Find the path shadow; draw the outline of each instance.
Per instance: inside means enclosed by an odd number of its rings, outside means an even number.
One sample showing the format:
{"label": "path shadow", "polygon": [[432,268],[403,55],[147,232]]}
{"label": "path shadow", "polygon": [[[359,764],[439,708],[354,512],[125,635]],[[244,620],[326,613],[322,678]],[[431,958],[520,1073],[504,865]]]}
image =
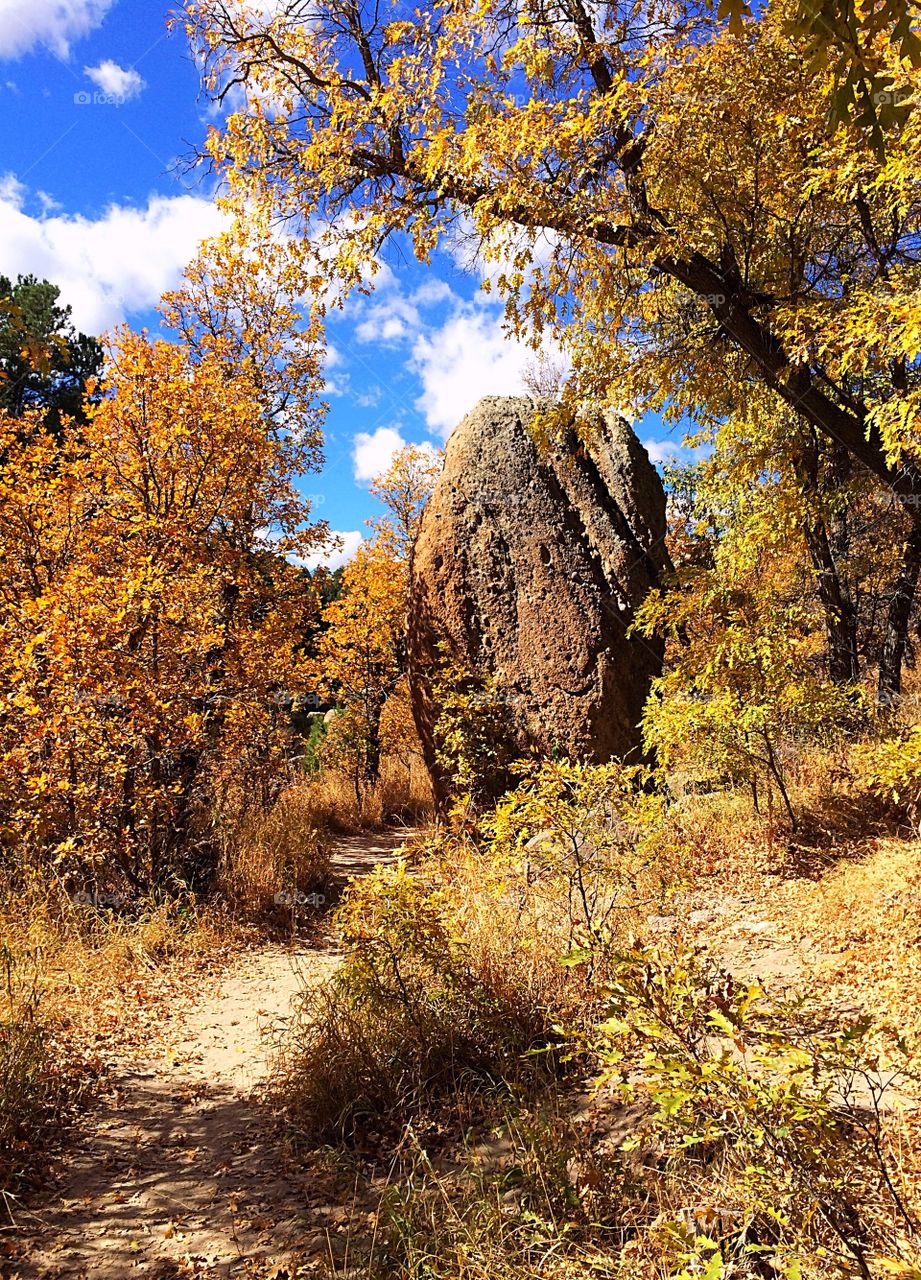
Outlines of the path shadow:
{"label": "path shadow", "polygon": [[868,854],[868,843],[874,839],[904,837],[913,834],[895,808],[882,799],[865,792],[859,795],[839,794],[822,797],[800,812],[797,832],[791,838],[788,851],[779,870],[785,878],[804,878],[817,880],[831,868],[843,862],[862,860]]}
{"label": "path shadow", "polygon": [[88,1276],[119,1280],[125,1277],[165,1277],[197,1271],[210,1276],[232,1276],[249,1263],[279,1260],[309,1232],[306,1189],[284,1165],[276,1117],[258,1098],[243,1098],[230,1089],[182,1075],[166,1076],[152,1065],[121,1077],[121,1091],[108,1107],[85,1121],[85,1136],[72,1132],[70,1157],[59,1179],[58,1202],[53,1209],[35,1207],[22,1225],[31,1228],[28,1251],[7,1274],[27,1280]]}
{"label": "path shadow", "polygon": [[330,885],[331,891],[330,897],[333,905],[339,900],[350,880],[364,876],[383,866],[391,865],[398,860],[400,850],[405,846],[411,846],[412,840],[420,834],[417,828],[400,828],[376,833],[364,833],[337,838]]}
{"label": "path shadow", "polygon": [[[287,1165],[280,1123],[268,1102],[264,1084],[275,1052],[294,1016],[297,993],[335,969],[337,960],[327,918],[325,933],[256,949],[223,975],[216,989],[206,991],[156,1038],[160,1058],[122,1060],[107,1095],[73,1125],[53,1183],[22,1208],[18,1244],[5,1235],[0,1276],[25,1280],[125,1280],[160,1280],[177,1276],[242,1277],[284,1268],[295,1250],[300,1257],[331,1247],[308,1171]],[[398,849],[416,833],[411,828],[339,838],[334,855],[332,897],[352,879],[394,860]]]}

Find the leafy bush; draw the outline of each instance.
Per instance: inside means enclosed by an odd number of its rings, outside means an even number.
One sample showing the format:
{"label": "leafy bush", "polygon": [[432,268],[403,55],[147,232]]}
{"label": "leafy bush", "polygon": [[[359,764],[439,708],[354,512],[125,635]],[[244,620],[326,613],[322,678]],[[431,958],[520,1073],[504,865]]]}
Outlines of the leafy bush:
{"label": "leafy bush", "polygon": [[645,842],[662,802],[643,790],[644,771],[616,766],[586,766],[552,763],[526,768],[521,783],[481,822],[473,837],[445,830],[433,836],[413,875],[402,866],[381,871],[352,886],[336,918],[345,950],[343,963],[328,985],[306,995],[296,1052],[288,1059],[283,1089],[299,1122],[316,1132],[353,1134],[367,1116],[407,1119],[441,1099],[534,1080],[557,1067],[553,1053],[524,1056],[555,1043],[554,1026],[561,1020],[588,1026],[597,994],[576,963],[587,956],[594,965],[614,937],[622,937],[661,895],[660,872]]}
{"label": "leafy bush", "polygon": [[874,793],[900,807],[917,829],[921,820],[921,727],[915,726],[899,736],[884,741],[867,748],[864,761],[866,783]]}
{"label": "leafy bush", "polygon": [[775,787],[795,831],[799,822],[790,797],[786,763],[793,744],[830,742],[867,721],[866,701],[859,687],[832,682],[823,671],[809,601],[799,597],[787,580],[790,566],[753,553],[750,543],[743,554],[736,541],[727,540],[714,549],[714,564],[688,566],[670,589],[651,591],[637,613],[636,629],[641,635],[662,635],[670,641],[670,660],[663,675],[656,680],[642,720],[646,748],[672,777],[684,773],[695,781],[719,781],[750,787],[757,812],[764,796],[772,809]]}
{"label": "leafy bush", "polygon": [[432,699],[439,712],[434,729],[438,766],[450,783],[453,810],[459,815],[467,811],[478,813],[488,808],[514,783],[513,766],[521,750],[514,729],[511,708],[491,676],[469,670],[445,657],[432,684]]}
{"label": "leafy bush", "polygon": [[481,822],[487,860],[496,866],[517,868],[524,875],[531,893],[542,897],[547,904],[565,905],[567,960],[589,959],[600,954],[621,926],[632,923],[640,906],[647,908],[661,893],[661,876],[650,838],[662,816],[662,800],[646,789],[651,777],[647,769],[614,763],[593,766],[550,761],[537,765],[520,765],[517,770],[522,779]]}
{"label": "leafy bush", "polygon": [[916,1189],[900,1160],[897,1126],[884,1104],[884,1085],[867,1051],[865,1023],[831,1030],[802,1003],[771,1000],[759,987],[738,985],[695,953],[639,948],[611,957],[607,1015],[590,1039],[598,1070],[597,1093],[589,1113],[573,1110],[572,1099],[507,1120],[495,1141],[468,1152],[464,1171],[437,1171],[420,1151],[409,1173],[384,1196],[376,1276],[431,1280],[522,1280],[539,1275],[547,1280],[624,1280],[740,1280],[757,1277],[774,1280],[844,1276],[919,1275]]}
{"label": "leafy bush", "polygon": [[459,898],[423,874],[412,875],[402,865],[378,871],[352,887],[336,916],[345,952],[341,966],[326,985],[306,994],[295,1047],[286,1060],[282,1088],[295,1122],[315,1134],[357,1137],[364,1122],[375,1117],[405,1122],[433,1101],[536,1078],[551,1068],[550,1056],[525,1056],[553,1041],[554,1012],[538,975],[523,981],[521,969],[505,962],[508,952],[496,953],[495,940],[464,925]]}
{"label": "leafy bush", "polygon": [[601,1065],[600,1084],[613,1086],[626,1102],[641,1104],[641,1115],[621,1153],[636,1152],[644,1174],[646,1203],[638,1207],[636,1239],[624,1252],[632,1260],[653,1249],[673,1274],[723,1276],[752,1273],[796,1277],[828,1266],[869,1277],[871,1260],[889,1257],[895,1270],[918,1264],[921,1252],[904,1241],[917,1230],[910,1189],[900,1183],[883,1101],[887,1085],[867,1047],[868,1021],[829,1028],[827,1019],[803,1002],[770,999],[758,984],[740,984],[696,952],[645,947],[622,953],[609,994],[608,1015],[598,1026],[593,1048]]}
{"label": "leafy bush", "polygon": [[305,715],[303,730],[295,726],[301,740],[300,745],[301,753],[299,763],[307,777],[318,774],[327,727],[324,712],[312,712]]}

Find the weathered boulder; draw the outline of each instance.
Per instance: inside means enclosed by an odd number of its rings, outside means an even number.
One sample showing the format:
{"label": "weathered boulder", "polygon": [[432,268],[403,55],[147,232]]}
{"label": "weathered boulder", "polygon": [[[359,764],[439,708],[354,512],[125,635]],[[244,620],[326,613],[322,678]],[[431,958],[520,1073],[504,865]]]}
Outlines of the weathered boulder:
{"label": "weathered boulder", "polygon": [[662,484],[642,445],[626,422],[612,414],[596,427],[586,447],[573,432],[565,439],[539,450],[530,430],[536,406],[530,398],[484,398],[454,431],[447,445],[445,466],[423,516],[412,560],[408,652],[414,714],[438,801],[443,805],[451,787],[436,758],[435,727],[439,712],[432,684],[445,665],[489,677],[520,755],[559,753],[573,760],[641,759],[640,717],[652,680],[661,670],[661,645],[627,633],[637,605],[658,579],[664,564],[665,500]]}

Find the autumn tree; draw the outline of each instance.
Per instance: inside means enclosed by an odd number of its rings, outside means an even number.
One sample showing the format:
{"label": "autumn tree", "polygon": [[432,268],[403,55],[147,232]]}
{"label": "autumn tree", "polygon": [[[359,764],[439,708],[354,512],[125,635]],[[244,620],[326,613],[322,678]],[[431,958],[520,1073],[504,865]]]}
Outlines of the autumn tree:
{"label": "autumn tree", "polygon": [[[218,97],[240,88],[241,99],[209,141],[209,152],[239,200],[272,212],[304,236],[324,226],[322,247],[304,248],[304,271],[335,276],[342,291],[363,283],[384,238],[405,233],[423,260],[465,220],[493,261],[512,327],[533,339],[548,327],[567,339],[573,359],[570,404],[609,400],[714,427],[740,409],[753,387],[764,390],[804,428],[870,474],[901,504],[909,524],[879,680],[884,694],[899,691],[898,663],[921,562],[921,454],[917,430],[918,364],[917,287],[921,119],[910,111],[880,152],[871,122],[853,118],[830,133],[827,120],[839,88],[834,68],[816,57],[805,11],[792,0],[780,0],[735,23],[682,0],[654,13],[644,5],[449,0],[422,11],[337,0],[309,7],[291,2],[263,12],[218,0],[195,0],[187,21]],[[865,28],[875,71],[913,100],[921,73],[901,57],[902,12],[884,5]]]}
{"label": "autumn tree", "polygon": [[426,445],[422,446],[408,444],[396,451],[387,469],[372,481],[371,492],[385,507],[386,514],[369,522],[379,544],[385,544],[397,562],[404,567],[408,566],[423,510],[443,465],[443,452]]}
{"label": "autumn tree", "polygon": [[316,319],[302,316],[302,276],[290,249],[255,213],[249,212],[221,235],[204,242],[192,263],[186,268],[180,289],[165,294],[161,307],[166,324],[185,345],[191,365],[218,361],[231,378],[243,374],[251,380],[264,428],[279,439],[285,438],[300,451],[300,462],[309,470],[318,462],[322,443],[322,414],[318,408],[323,388],[323,377],[317,357],[322,338]]}
{"label": "autumn tree", "polygon": [[375,537],[366,541],[342,573],[341,591],[322,612],[323,628],[315,642],[315,668],[321,688],[339,703],[347,720],[347,739],[353,759],[359,802],[361,785],[374,785],[379,775],[382,751],[382,723],[404,753],[409,730],[406,709],[392,706],[385,721],[385,708],[405,680],[405,631],[409,560],[423,509],[441,465],[440,455],[428,447],[406,445],[395,454],[386,471],[372,482],[372,492],[386,508],[385,516],[369,521]]}
{"label": "autumn tree", "polygon": [[356,788],[376,782],[381,760],[381,718],[385,704],[396,687],[403,668],[405,597],[401,567],[383,546],[362,546],[343,574],[343,593],[324,610],[325,628],[316,641],[315,667],[321,689],[338,702],[351,725],[357,773]]}
{"label": "autumn tree", "polygon": [[821,611],[813,568],[802,544],[806,536],[795,490],[778,498],[763,481],[750,485],[744,497],[711,474],[700,481],[688,519],[705,527],[689,531],[672,585],[653,590],[638,610],[636,626],[641,634],[664,636],[668,642],[666,670],[655,682],[643,719],[645,744],[667,776],[745,784],[751,788],[757,810],[761,796],[778,797],[795,828],[798,821],[790,798],[786,764],[792,743],[829,740],[860,723],[863,703],[858,687],[829,678],[827,651],[816,615]]}
{"label": "autumn tree", "polygon": [[[898,503],[865,469],[855,467],[844,450],[830,446],[788,412],[779,412],[769,395],[751,393],[744,413],[729,419],[707,438],[713,449],[693,465],[669,469],[673,513],[681,522],[684,544],[676,560],[713,563],[720,542],[727,537],[769,550],[779,545],[799,584],[798,591],[816,632],[824,632],[822,665],[831,681],[848,686],[864,680],[869,669],[885,664],[883,651],[890,638],[886,619],[898,590],[902,566],[898,544],[911,531],[910,521]],[[764,580],[767,589],[773,579],[768,573]]]}
{"label": "autumn tree", "polygon": [[[199,884],[213,865],[222,821],[235,807],[267,798],[284,774],[288,729],[279,696],[304,682],[295,649],[310,605],[302,575],[278,550],[308,552],[324,535],[295,489],[297,475],[318,462],[319,405],[294,428],[271,429],[276,386],[269,387],[256,357],[249,361],[203,328],[196,340],[163,341],[121,330],[114,336],[103,386],[79,428],[64,423],[60,436],[22,431],[22,419],[0,419],[0,444],[7,460],[0,473],[0,827],[3,843],[49,862],[74,882],[147,888],[177,876]],[[180,297],[189,314],[204,298],[202,283],[192,275]],[[291,394],[305,395],[317,372],[315,360]],[[255,328],[240,322],[250,348],[263,353]],[[293,346],[311,341],[309,326],[287,336]],[[238,270],[237,298],[245,297]]]}

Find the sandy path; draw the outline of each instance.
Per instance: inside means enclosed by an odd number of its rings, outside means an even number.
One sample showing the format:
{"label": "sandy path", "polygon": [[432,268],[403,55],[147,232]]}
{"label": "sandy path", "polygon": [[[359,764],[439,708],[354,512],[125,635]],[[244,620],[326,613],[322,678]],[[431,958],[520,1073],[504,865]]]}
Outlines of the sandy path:
{"label": "sandy path", "polygon": [[[308,983],[319,981],[336,967],[334,940],[323,946],[267,946],[244,956],[223,975],[219,985],[177,1012],[152,1052],[142,1059],[127,1057],[115,1064],[110,1094],[80,1121],[81,1131],[72,1135],[55,1199],[21,1222],[26,1253],[0,1264],[0,1275],[28,1280],[189,1276],[287,1276],[284,1264],[292,1245],[304,1241],[310,1188],[285,1164],[275,1125],[259,1095],[277,1042],[290,1019],[296,994]],[[378,836],[341,839],[333,863],[340,882],[387,861],[409,832]]]}

